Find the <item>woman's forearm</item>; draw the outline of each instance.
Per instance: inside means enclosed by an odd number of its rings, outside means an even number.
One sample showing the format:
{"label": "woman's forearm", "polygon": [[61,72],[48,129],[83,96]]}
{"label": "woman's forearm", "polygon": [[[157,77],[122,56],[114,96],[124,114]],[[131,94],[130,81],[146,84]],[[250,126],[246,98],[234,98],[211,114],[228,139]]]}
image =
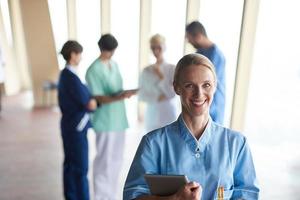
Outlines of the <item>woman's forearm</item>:
{"label": "woman's forearm", "polygon": [[119,101],[123,99],[122,96],[118,95],[116,96],[94,96],[94,97],[97,101],[98,102],[101,104],[111,103],[117,101]]}

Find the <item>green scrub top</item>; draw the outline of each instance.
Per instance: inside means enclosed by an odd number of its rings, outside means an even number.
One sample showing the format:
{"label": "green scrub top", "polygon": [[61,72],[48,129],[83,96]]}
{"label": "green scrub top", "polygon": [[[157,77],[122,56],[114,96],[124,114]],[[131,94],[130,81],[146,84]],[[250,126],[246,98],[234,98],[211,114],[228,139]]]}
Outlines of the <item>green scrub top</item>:
{"label": "green scrub top", "polygon": [[[119,71],[117,63],[109,61],[110,68],[106,63],[104,63],[98,58],[91,64],[87,71],[85,78],[92,95],[99,95],[104,96],[115,95],[123,90],[123,83],[121,75]],[[122,132],[128,127],[128,123],[126,113],[124,100],[103,104],[91,115],[91,120],[93,127],[96,132]]]}

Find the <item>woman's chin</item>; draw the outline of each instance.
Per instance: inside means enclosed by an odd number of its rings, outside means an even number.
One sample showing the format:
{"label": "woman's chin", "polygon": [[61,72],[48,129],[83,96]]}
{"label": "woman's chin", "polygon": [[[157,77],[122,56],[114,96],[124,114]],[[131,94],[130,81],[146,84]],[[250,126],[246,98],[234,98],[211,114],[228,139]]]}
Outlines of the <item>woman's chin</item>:
{"label": "woman's chin", "polygon": [[204,106],[200,106],[202,107],[194,107],[192,110],[192,112],[193,116],[197,117],[205,115],[209,114],[208,113],[208,111],[206,107]]}
{"label": "woman's chin", "polygon": [[185,112],[192,117],[199,117],[205,115],[207,115],[209,112],[206,106],[189,106],[187,109],[183,109],[183,112]]}

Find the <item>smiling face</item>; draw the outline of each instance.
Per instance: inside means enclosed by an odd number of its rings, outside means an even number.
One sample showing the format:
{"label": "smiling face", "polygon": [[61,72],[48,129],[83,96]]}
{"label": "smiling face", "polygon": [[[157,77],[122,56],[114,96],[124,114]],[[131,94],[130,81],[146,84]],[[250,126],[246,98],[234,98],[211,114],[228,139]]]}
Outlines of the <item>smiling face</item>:
{"label": "smiling face", "polygon": [[209,110],[211,103],[212,103],[216,85],[213,73],[209,68],[205,66],[200,64],[201,65],[191,65],[183,69],[178,78],[180,79],[174,85],[176,93],[180,95],[182,107],[182,112],[192,117],[195,117],[203,115],[209,115]]}

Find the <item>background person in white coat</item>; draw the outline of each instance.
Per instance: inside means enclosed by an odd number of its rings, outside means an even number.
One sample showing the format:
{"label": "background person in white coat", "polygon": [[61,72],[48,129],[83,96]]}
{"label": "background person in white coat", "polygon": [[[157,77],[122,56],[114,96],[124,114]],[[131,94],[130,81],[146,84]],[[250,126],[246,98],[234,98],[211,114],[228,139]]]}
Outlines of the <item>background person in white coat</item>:
{"label": "background person in white coat", "polygon": [[164,58],[163,54],[165,50],[165,38],[157,33],[156,35],[152,36],[150,40],[151,49],[156,60],[155,63],[145,68],[144,69],[140,76],[139,87],[139,100],[146,102],[145,123],[145,128],[147,132],[164,126],[176,120],[177,116],[176,100],[175,93],[173,87],[173,78],[175,66],[166,62]]}

